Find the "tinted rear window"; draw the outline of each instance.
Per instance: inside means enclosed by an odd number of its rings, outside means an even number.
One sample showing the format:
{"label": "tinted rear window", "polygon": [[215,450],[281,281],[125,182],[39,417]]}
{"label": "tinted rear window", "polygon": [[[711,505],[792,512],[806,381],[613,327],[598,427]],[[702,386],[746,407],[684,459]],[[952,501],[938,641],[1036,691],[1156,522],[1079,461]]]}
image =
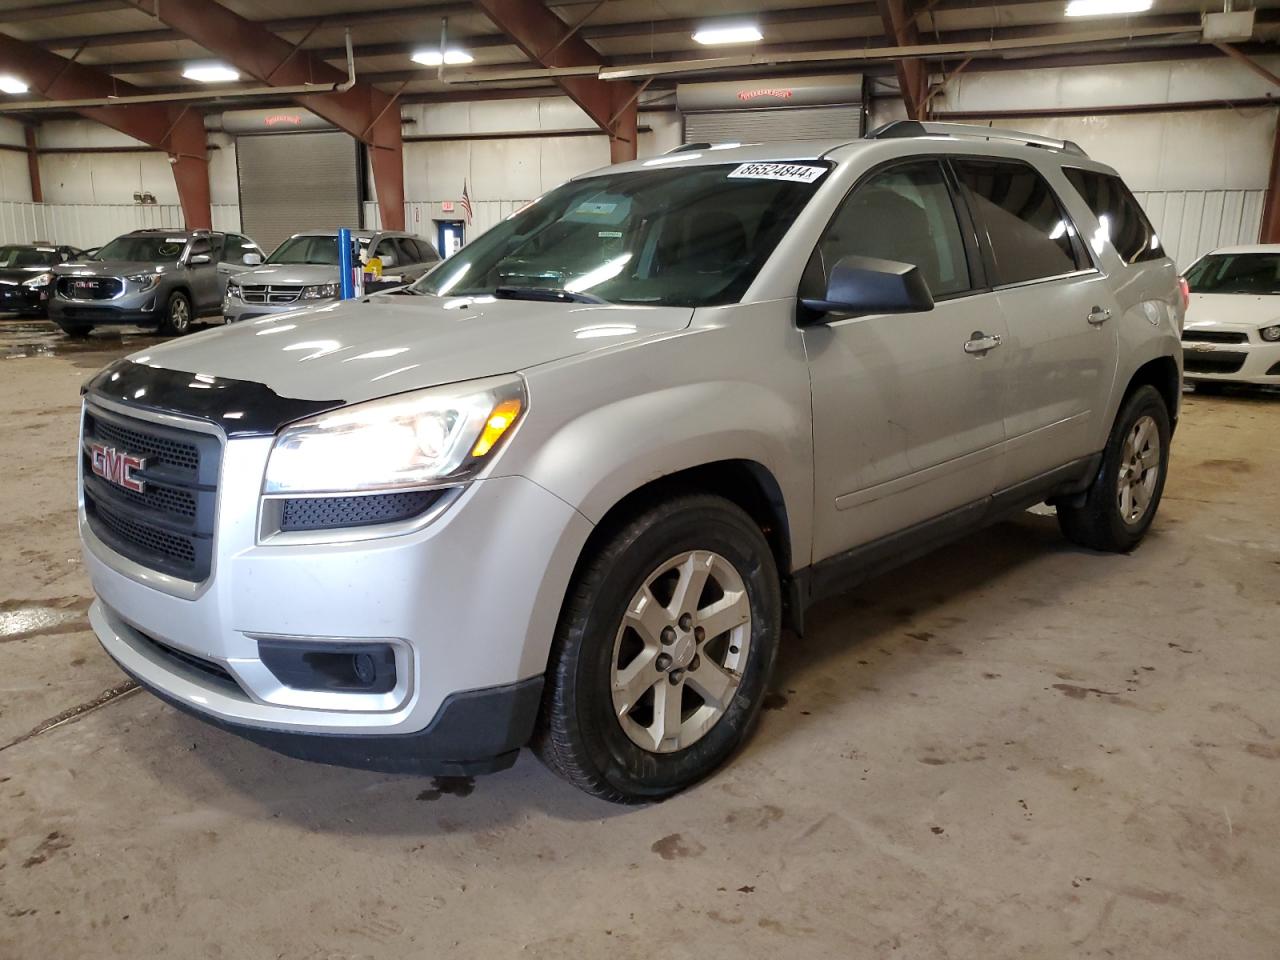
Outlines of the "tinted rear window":
{"label": "tinted rear window", "polygon": [[1081,169],[1067,168],[1064,173],[1098,219],[1105,237],[1111,242],[1122,259],[1129,264],[1165,257],[1165,253],[1154,229],[1134,197],[1119,177]]}
{"label": "tinted rear window", "polygon": [[1019,163],[971,159],[955,161],[957,174],[964,185],[978,221],[989,237],[994,261],[996,286],[1065,275],[1090,266],[1073,224],[1047,182],[1033,167]]}

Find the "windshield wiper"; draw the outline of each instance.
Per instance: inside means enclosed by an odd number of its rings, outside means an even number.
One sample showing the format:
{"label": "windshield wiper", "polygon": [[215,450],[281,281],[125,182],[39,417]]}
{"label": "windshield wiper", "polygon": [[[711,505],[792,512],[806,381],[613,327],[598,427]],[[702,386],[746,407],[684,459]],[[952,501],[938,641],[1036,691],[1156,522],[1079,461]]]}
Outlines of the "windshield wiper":
{"label": "windshield wiper", "polygon": [[601,298],[587,293],[569,291],[563,288],[501,285],[495,288],[493,295],[498,299],[585,303],[592,304],[603,304],[607,302]]}

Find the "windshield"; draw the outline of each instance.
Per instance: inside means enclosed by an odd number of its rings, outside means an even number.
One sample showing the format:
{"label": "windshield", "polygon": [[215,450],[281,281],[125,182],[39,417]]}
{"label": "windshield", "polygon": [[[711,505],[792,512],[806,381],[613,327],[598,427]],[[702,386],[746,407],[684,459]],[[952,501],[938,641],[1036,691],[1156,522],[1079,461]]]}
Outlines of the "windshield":
{"label": "windshield", "polygon": [[0,246],[0,267],[4,268],[53,265],[59,262],[55,252],[51,250],[43,250],[36,248],[15,245],[11,246]]}
{"label": "windshield", "polygon": [[96,260],[105,261],[176,262],[180,258],[187,242],[185,238],[176,237],[125,235],[114,240],[102,247],[95,256]]}
{"label": "windshield", "polygon": [[504,295],[537,297],[537,291],[561,291],[567,298],[666,306],[704,306],[738,301],[828,170],[827,164],[752,163],[621,173],[574,181],[559,187],[489,231],[432,270],[410,288],[411,292],[441,296]]}
{"label": "windshield", "polygon": [[[338,262],[338,245],[336,236],[294,236],[281,243],[264,263],[271,264],[304,264],[337,266]],[[369,238],[356,238],[360,252],[364,251],[369,242]]]}
{"label": "windshield", "polygon": [[1189,269],[1185,277],[1192,293],[1238,294],[1280,294],[1280,253],[1260,253],[1215,254],[1204,257]]}

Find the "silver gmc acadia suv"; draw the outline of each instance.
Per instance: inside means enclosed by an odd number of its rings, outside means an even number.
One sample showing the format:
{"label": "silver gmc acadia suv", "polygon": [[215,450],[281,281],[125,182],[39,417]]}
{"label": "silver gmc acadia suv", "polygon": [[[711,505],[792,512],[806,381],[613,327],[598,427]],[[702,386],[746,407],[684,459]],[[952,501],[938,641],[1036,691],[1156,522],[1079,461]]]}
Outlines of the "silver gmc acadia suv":
{"label": "silver gmc acadia suv", "polygon": [[503,769],[529,743],[555,771],[591,794],[623,803],[663,798],[709,774],[743,742],[762,704],[786,625],[801,633],[806,606],[869,575],[1043,500],[1055,506],[1065,536],[1093,550],[1128,551],[1145,535],[1160,504],[1179,401],[1184,300],[1173,265],[1123,181],[1073,144],[990,129],[899,121],[857,141],[694,146],[587,174],[555,189],[401,290],[205,332],[116,362],[89,381],[84,395],[79,524],[96,599],[89,616],[100,642],[125,671],[170,704],[288,755],[391,771],[473,773]]}

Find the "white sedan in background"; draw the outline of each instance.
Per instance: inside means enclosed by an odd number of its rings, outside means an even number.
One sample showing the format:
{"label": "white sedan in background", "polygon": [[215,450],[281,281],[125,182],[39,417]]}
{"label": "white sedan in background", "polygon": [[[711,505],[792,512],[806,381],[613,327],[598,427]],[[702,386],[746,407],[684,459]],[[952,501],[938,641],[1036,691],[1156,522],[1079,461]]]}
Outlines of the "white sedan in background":
{"label": "white sedan in background", "polygon": [[1280,244],[1226,247],[1205,255],[1184,273],[1191,295],[1182,337],[1186,380],[1205,385],[1222,382],[1262,385],[1280,385]]}

